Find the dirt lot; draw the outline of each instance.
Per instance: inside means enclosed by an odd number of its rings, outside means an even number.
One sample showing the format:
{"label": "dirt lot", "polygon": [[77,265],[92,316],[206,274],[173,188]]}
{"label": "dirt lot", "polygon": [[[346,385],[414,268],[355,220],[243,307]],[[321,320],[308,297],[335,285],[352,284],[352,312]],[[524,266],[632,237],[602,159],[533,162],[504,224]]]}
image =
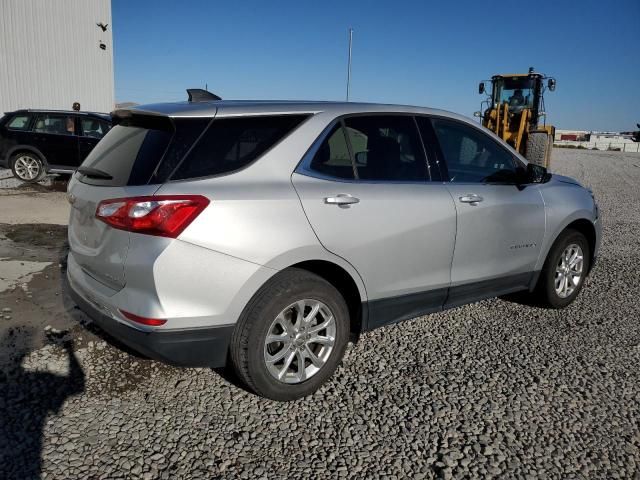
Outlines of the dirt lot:
{"label": "dirt lot", "polygon": [[573,176],[593,188],[603,213],[604,237],[600,259],[576,303],[562,311],[550,311],[496,299],[421,318],[366,334],[347,354],[335,377],[313,397],[284,405],[260,399],[234,386],[210,369],[175,369],[131,354],[98,332],[67,298],[64,280],[67,206],[62,182],[52,182],[32,189],[2,179],[9,172],[0,171],[0,478],[66,478],[404,478],[515,477],[538,478],[640,478],[640,254],[640,155],[556,149],[553,170]]}

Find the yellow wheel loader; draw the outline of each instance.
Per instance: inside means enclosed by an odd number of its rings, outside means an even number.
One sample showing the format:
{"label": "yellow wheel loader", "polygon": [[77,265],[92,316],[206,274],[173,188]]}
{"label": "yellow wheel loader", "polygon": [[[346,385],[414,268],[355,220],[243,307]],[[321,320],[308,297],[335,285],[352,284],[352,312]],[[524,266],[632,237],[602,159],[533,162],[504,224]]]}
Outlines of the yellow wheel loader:
{"label": "yellow wheel loader", "polygon": [[556,79],[535,72],[532,66],[527,74],[517,74],[495,75],[491,78],[491,92],[485,90],[485,81],[479,83],[479,94],[485,93],[488,97],[481,104],[481,110],[474,115],[481,118],[482,125],[498,135],[531,162],[548,168],[551,160],[551,154],[555,132],[555,127],[546,124],[544,120],[546,116],[544,105],[544,93],[547,89],[551,91],[555,91]]}

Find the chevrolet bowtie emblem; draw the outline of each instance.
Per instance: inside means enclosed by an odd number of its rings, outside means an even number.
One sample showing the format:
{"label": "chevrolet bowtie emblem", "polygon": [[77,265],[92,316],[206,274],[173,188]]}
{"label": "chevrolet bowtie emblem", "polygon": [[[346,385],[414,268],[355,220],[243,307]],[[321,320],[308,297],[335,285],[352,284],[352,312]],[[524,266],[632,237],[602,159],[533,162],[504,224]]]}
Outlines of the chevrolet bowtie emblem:
{"label": "chevrolet bowtie emblem", "polygon": [[73,205],[77,199],[78,198],[74,195],[70,193],[66,195],[69,203]]}

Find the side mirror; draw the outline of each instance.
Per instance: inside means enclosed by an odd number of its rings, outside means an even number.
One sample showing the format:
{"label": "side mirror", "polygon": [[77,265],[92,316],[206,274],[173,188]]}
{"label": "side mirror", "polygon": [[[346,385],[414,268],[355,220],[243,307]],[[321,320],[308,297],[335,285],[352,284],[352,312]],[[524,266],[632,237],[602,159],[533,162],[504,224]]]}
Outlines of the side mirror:
{"label": "side mirror", "polygon": [[526,177],[526,183],[544,183],[546,180],[548,175],[546,167],[531,163],[527,164],[525,179]]}
{"label": "side mirror", "polygon": [[481,111],[475,111],[473,114],[474,117],[476,117],[480,118],[482,116]]}
{"label": "side mirror", "polygon": [[479,94],[483,94],[485,91],[485,86],[484,82],[480,82],[479,85],[478,90]]}
{"label": "side mirror", "polygon": [[550,78],[548,79],[548,83],[547,85],[549,90],[553,92],[554,90],[555,92],[556,85],[556,81],[554,78]]}

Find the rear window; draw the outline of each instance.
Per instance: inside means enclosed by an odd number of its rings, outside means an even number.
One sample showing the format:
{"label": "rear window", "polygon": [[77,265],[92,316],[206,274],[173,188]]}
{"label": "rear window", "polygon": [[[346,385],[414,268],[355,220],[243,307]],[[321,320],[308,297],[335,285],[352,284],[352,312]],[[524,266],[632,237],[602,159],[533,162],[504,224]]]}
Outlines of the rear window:
{"label": "rear window", "polygon": [[[131,186],[148,184],[153,179],[153,184],[164,181],[211,119],[204,118],[180,119],[174,122],[167,117],[156,117],[144,115],[135,115],[129,118],[120,119],[117,125],[110,129],[86,158],[82,166],[97,170],[113,177],[109,179],[85,175],[80,175],[81,182],[102,186]],[[168,167],[162,170],[163,163],[167,163]]]}
{"label": "rear window", "polygon": [[232,172],[240,169],[252,163],[285,137],[305,119],[307,115],[282,115],[272,116],[229,118],[215,119],[172,176],[170,180],[180,180],[218,175]]}

